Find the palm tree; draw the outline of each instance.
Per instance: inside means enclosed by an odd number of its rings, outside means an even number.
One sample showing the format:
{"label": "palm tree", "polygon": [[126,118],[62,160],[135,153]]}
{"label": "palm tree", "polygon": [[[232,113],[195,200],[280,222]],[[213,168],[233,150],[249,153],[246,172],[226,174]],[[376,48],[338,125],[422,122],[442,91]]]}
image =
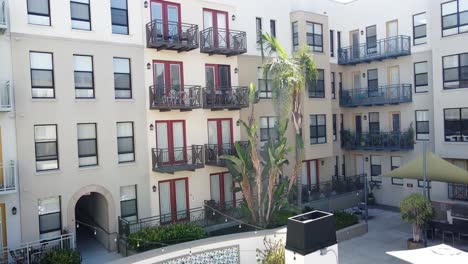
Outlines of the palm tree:
{"label": "palm tree", "polygon": [[307,47],[301,48],[291,56],[287,54],[282,46],[276,38],[266,33],[262,35],[262,57],[264,56],[263,49],[266,50],[269,58],[268,62],[264,62],[263,66],[264,76],[269,75],[272,77],[273,83],[272,91],[275,108],[280,121],[290,115],[295,128],[295,156],[296,164],[294,172],[291,176],[296,178],[290,180],[288,190],[291,190],[295,181],[297,186],[298,206],[302,205],[302,174],[301,169],[303,157],[303,151],[304,145],[302,136],[303,122],[302,108],[303,100],[303,95],[308,84],[317,79],[317,72],[314,60]]}

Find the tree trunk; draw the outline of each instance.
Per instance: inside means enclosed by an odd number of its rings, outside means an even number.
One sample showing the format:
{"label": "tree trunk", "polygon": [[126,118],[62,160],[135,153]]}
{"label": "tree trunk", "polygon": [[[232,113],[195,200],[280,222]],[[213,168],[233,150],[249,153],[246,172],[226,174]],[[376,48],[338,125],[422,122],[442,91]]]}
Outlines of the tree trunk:
{"label": "tree trunk", "polygon": [[[302,208],[302,169],[300,169],[297,174],[296,178],[297,190],[297,204],[299,208]],[[295,157],[296,163],[297,165],[300,161],[300,146],[298,138],[301,135],[296,134],[295,141]]]}

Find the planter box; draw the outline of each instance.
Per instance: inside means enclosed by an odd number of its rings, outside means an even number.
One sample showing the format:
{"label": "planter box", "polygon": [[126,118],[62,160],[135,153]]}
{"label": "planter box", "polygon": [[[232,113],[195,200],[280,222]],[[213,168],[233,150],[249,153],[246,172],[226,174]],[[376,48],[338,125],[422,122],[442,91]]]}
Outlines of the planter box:
{"label": "planter box", "polygon": [[312,211],[307,213],[289,218],[287,226],[287,230],[286,249],[295,252],[299,253],[304,256],[321,249],[337,244],[335,220],[333,214],[320,211]]}

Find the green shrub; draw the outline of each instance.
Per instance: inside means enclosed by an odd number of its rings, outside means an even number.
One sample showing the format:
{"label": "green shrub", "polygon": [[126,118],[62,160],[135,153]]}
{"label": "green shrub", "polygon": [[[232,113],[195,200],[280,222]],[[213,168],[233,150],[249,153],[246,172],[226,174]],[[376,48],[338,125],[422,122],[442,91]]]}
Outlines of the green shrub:
{"label": "green shrub", "polygon": [[265,236],[264,241],[265,250],[261,250],[257,249],[257,262],[263,264],[285,264],[285,248],[284,244],[281,239],[277,241],[269,239],[268,240]]}
{"label": "green shrub", "polygon": [[165,244],[174,244],[200,239],[206,236],[204,229],[196,225],[189,223],[175,223],[175,224],[153,227],[145,228],[139,231],[134,233],[129,236],[129,244],[131,249],[138,251],[143,251],[155,248],[158,248]]}
{"label": "green shrub", "polygon": [[292,207],[289,207],[289,208],[281,210],[274,212],[269,225],[266,227],[271,228],[275,228],[287,225],[288,218],[292,217],[296,215],[301,214],[301,211],[296,208]]}
{"label": "green shrub", "polygon": [[400,210],[402,219],[407,222],[413,225],[413,242],[420,242],[422,238],[421,239],[422,228],[427,222],[431,220],[433,213],[432,205],[428,199],[424,196],[418,193],[413,193],[401,201],[400,206]]}
{"label": "green shrub", "polygon": [[78,252],[70,250],[53,250],[45,253],[41,256],[39,263],[42,264],[56,264],[60,263],[61,264],[80,264],[81,260],[80,261],[80,256]]}
{"label": "green shrub", "polygon": [[336,230],[344,229],[345,228],[353,225],[359,223],[359,220],[357,216],[356,215],[345,212],[334,212],[335,221],[336,225]]}

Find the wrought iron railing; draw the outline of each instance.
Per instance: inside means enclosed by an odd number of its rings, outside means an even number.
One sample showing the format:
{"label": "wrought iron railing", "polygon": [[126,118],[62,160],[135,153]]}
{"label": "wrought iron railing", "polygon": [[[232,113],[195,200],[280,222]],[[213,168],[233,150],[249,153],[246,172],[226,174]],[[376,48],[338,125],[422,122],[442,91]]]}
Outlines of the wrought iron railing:
{"label": "wrought iron railing", "polygon": [[233,144],[231,143],[219,145],[217,144],[205,144],[205,164],[207,165],[220,166],[225,166],[227,161],[226,160],[221,158],[224,155],[237,155],[237,152],[235,146],[236,143],[239,143],[241,147],[245,148],[249,145],[247,141],[240,141]]}
{"label": "wrought iron railing", "polygon": [[341,144],[342,148],[352,150],[389,150],[391,151],[408,150],[414,149],[414,139],[412,133],[406,132],[381,132],[371,133],[367,132],[363,133],[357,133],[344,130],[341,136]]}
{"label": "wrought iron railing", "polygon": [[0,163],[0,195],[3,194],[7,194],[12,193],[17,191],[17,171],[16,164],[14,161],[10,161],[5,163]]}
{"label": "wrought iron railing", "polygon": [[146,25],[147,45],[148,48],[166,49],[178,50],[181,51],[186,50],[186,51],[195,49],[199,47],[199,42],[198,25],[176,22],[172,22],[160,20],[153,20]]}
{"label": "wrought iron railing", "polygon": [[40,263],[40,260],[44,253],[51,251],[58,250],[76,250],[74,233],[70,233],[72,234],[67,234],[37,241],[22,244],[18,247],[12,248],[3,248],[2,253],[4,253],[0,255],[0,264],[18,263],[25,264],[35,264]]}
{"label": "wrought iron railing", "polygon": [[357,45],[341,48],[339,49],[338,64],[343,65],[355,64],[367,62],[377,60],[381,60],[389,58],[393,58],[401,56],[410,55],[411,53],[411,40],[409,36],[401,36],[397,36],[378,40],[374,42],[369,42]]}
{"label": "wrought iron railing", "polygon": [[325,199],[344,194],[357,191],[363,190],[365,188],[366,174],[354,176],[348,177],[333,177],[333,179],[329,181],[321,182],[317,184],[311,185],[303,185],[303,194],[302,198],[303,202],[310,202],[318,200]]}
{"label": "wrought iron railing", "polygon": [[200,51],[203,53],[216,54],[220,54],[230,56],[235,55],[239,55],[247,52],[247,40],[246,32],[234,30],[226,29],[208,28],[201,31],[200,36]]}
{"label": "wrought iron railing", "polygon": [[398,84],[396,85],[389,85],[381,86],[373,88],[355,89],[349,90],[342,90],[340,96],[340,106],[348,107],[367,106],[375,105],[394,104],[412,102],[412,84]]}
{"label": "wrought iron railing", "polygon": [[211,88],[203,88],[203,108],[208,109],[236,109],[245,108],[249,106],[249,92],[247,87],[235,87],[232,86],[228,87],[218,87],[217,89]]}
{"label": "wrought iron railing", "polygon": [[192,145],[192,146],[177,148],[170,149],[152,148],[152,162],[153,170],[157,172],[172,173],[176,171],[189,170],[193,170],[204,167],[203,158],[203,145]]}
{"label": "wrought iron railing", "polygon": [[188,110],[199,108],[201,107],[201,86],[184,86],[183,89],[166,89],[166,87],[151,86],[149,89],[150,101],[150,108],[152,109],[169,110],[173,109]]}
{"label": "wrought iron railing", "polygon": [[0,111],[11,111],[12,109],[12,100],[10,83],[9,81],[5,81],[7,82],[0,83]]}
{"label": "wrought iron railing", "polygon": [[448,186],[448,195],[449,199],[463,201],[468,201],[468,185],[466,184],[461,184],[449,183]]}

